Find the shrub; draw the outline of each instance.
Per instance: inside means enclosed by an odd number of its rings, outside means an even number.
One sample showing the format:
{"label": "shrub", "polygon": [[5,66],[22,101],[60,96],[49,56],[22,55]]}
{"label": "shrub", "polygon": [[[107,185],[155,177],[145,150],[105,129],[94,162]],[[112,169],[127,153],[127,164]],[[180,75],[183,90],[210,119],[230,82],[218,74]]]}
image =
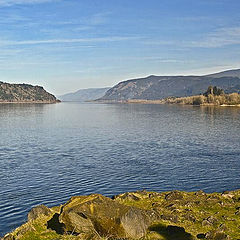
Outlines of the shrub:
{"label": "shrub", "polygon": [[205,101],[205,97],[202,95],[198,96],[193,98],[193,105],[200,105],[204,103]]}

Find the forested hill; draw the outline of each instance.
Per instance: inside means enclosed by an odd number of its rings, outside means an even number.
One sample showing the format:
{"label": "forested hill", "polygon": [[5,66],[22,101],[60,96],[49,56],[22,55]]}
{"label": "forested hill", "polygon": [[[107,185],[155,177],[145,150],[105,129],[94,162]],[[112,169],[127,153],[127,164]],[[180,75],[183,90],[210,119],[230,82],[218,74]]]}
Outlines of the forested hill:
{"label": "forested hill", "polygon": [[1,82],[0,83],[0,102],[27,102],[32,103],[30,102],[43,103],[54,103],[58,101],[55,96],[47,92],[43,87],[39,86],[34,86],[27,84],[12,84]]}

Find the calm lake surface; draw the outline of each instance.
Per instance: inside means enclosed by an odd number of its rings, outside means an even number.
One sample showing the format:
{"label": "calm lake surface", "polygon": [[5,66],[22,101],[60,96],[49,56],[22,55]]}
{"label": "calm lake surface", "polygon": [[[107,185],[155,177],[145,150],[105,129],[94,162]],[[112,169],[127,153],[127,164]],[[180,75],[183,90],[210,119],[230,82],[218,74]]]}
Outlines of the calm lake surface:
{"label": "calm lake surface", "polygon": [[33,206],[44,203],[48,206],[57,205],[66,201],[73,195],[83,195],[93,193],[99,193],[109,196],[123,192],[145,189],[157,191],[180,190],[193,191],[201,189],[208,192],[240,189],[240,108],[222,107],[204,107],[130,104],[101,104],[62,103],[58,104],[0,104],[0,232],[0,236],[22,224],[27,218],[27,213]]}

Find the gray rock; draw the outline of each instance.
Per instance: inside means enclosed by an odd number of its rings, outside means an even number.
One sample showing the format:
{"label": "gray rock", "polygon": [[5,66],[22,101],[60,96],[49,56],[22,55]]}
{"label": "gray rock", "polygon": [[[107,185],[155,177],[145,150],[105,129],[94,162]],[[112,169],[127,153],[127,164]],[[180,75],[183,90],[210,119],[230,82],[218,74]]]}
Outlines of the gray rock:
{"label": "gray rock", "polygon": [[76,197],[71,199],[63,208],[59,218],[60,223],[63,223],[65,227],[65,232],[72,232],[89,234],[90,235],[95,232],[101,237],[124,238],[129,238],[137,239],[142,237],[146,234],[147,230],[150,225],[152,221],[156,220],[158,216],[154,211],[149,211],[143,210],[133,207],[126,206],[119,203],[103,196],[96,194],[85,197]]}
{"label": "gray rock", "polygon": [[29,213],[28,214],[28,221],[34,220],[38,218],[41,215],[50,216],[52,213],[50,209],[44,205],[40,205],[38,206],[37,206],[31,209]]}
{"label": "gray rock", "polygon": [[149,217],[145,212],[140,210],[141,209],[134,208],[130,208],[128,212],[121,217],[120,221],[125,231],[127,237],[134,238],[138,238],[136,239],[143,237],[146,233],[151,221],[150,221]]}

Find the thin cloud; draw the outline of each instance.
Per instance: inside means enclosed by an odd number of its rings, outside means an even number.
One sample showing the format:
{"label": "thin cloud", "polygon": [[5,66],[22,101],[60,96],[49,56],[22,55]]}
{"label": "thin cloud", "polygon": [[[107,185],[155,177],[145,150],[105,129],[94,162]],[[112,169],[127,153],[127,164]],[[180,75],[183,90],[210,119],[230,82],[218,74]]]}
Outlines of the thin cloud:
{"label": "thin cloud", "polygon": [[123,59],[127,60],[125,59],[132,61],[151,61],[161,63],[187,63],[194,62],[194,61],[178,59],[170,58],[165,58],[154,56],[143,56],[141,57],[126,57]]}
{"label": "thin cloud", "polygon": [[107,22],[108,18],[111,14],[111,12],[102,12],[104,13],[99,13],[95,14],[92,16],[91,17],[91,18],[87,20],[87,23],[90,25],[96,26],[104,24]]}
{"label": "thin cloud", "polygon": [[166,40],[144,40],[142,43],[146,45],[157,45],[155,46],[160,45],[175,45],[176,43],[175,41],[169,40],[170,41]]}
{"label": "thin cloud", "polygon": [[218,48],[231,45],[239,45],[240,43],[240,27],[226,27],[224,28],[220,28],[210,33],[206,34],[197,40],[168,40],[170,41],[164,40],[144,40],[142,43],[146,45],[157,46],[174,46],[178,48]]}
{"label": "thin cloud", "polygon": [[19,23],[17,24],[27,21],[29,21],[29,19],[25,17],[15,14],[5,14],[7,15],[1,14],[0,17],[0,24],[6,24]]}
{"label": "thin cloud", "polygon": [[240,44],[240,27],[230,27],[228,28],[221,28],[209,34],[203,39],[199,41],[194,41],[190,42],[190,46],[194,47],[198,47],[213,48],[222,47],[230,45]]}
{"label": "thin cloud", "polygon": [[122,37],[116,36],[114,37],[107,37],[91,38],[87,38],[69,39],[55,39],[39,40],[35,40],[17,41],[0,41],[0,45],[33,45],[52,44],[58,44],[77,43],[81,43],[108,42],[117,42],[121,41],[136,40],[140,38],[138,37]]}
{"label": "thin cloud", "polygon": [[[14,5],[30,4],[38,4],[43,3],[57,1],[55,0],[0,0],[0,7],[6,7]],[[58,1],[60,0],[56,0]]]}

